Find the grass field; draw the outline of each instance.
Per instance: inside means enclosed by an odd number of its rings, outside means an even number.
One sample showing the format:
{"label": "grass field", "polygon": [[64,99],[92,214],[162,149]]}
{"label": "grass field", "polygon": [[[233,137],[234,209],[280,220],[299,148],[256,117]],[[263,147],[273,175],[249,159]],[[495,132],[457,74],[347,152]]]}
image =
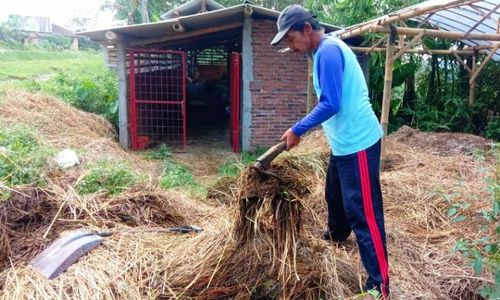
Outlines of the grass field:
{"label": "grass field", "polygon": [[96,52],[78,51],[58,51],[36,50],[22,50],[0,49],[0,80],[18,79],[20,80],[34,78],[41,76],[53,74],[62,71],[68,72],[75,71],[102,68],[104,63],[102,55]]}

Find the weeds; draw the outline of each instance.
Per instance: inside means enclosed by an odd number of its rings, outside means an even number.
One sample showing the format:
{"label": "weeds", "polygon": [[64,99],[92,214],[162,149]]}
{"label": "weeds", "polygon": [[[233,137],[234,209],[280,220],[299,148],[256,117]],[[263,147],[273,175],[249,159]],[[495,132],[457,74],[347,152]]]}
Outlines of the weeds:
{"label": "weeds", "polygon": [[89,194],[99,192],[104,192],[110,195],[116,195],[126,190],[143,179],[137,174],[127,165],[123,163],[117,163],[114,161],[101,161],[91,165],[90,164],[88,174],[81,179],[76,186],[76,191],[80,194]]}
{"label": "weeds", "polygon": [[[37,139],[33,130],[23,127],[14,127],[10,128],[3,125],[0,129],[0,181],[9,186],[13,186],[25,184],[43,185],[45,172],[48,167],[47,163],[48,159],[55,151],[42,143]],[[4,199],[8,195],[3,195]]]}
{"label": "weeds", "polygon": [[115,74],[108,70],[98,68],[95,72],[71,73],[59,73],[45,82],[38,83],[40,90],[61,98],[73,106],[85,111],[102,115],[104,116],[116,126],[118,125],[117,79]]}
{"label": "weeds", "polygon": [[202,195],[206,193],[206,188],[196,181],[193,175],[187,166],[183,164],[171,161],[167,161],[165,168],[160,181],[160,185],[164,190],[181,188],[193,194],[198,195]]}
{"label": "weeds", "polygon": [[460,252],[466,257],[472,260],[472,267],[476,275],[481,273],[484,269],[490,271],[494,277],[494,284],[484,284],[480,290],[480,294],[487,299],[500,299],[500,144],[496,144],[493,148],[494,153],[497,158],[497,163],[494,176],[490,181],[488,186],[492,199],[491,211],[486,211],[482,212],[483,217],[487,223],[482,228],[482,237],[470,242],[463,239],[459,240],[453,250]]}
{"label": "weeds", "polygon": [[228,160],[219,166],[218,172],[221,177],[234,177],[238,176],[245,166],[254,163],[256,159],[267,150],[264,148],[258,148],[254,151],[246,151],[242,153],[240,157],[236,158],[232,158]]}
{"label": "weeds", "polygon": [[162,160],[166,160],[170,158],[172,153],[170,148],[169,146],[165,144],[161,144],[158,148],[153,150],[148,150],[150,151],[146,152],[146,157],[149,159]]}

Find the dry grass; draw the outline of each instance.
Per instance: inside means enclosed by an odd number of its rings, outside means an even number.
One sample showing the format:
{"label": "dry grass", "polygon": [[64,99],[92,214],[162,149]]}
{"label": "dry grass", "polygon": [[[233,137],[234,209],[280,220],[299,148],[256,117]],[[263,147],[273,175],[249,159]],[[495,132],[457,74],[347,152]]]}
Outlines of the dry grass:
{"label": "dry grass", "polygon": [[[115,197],[98,194],[81,197],[73,189],[79,170],[49,175],[49,183],[45,188],[19,187],[8,201],[0,203],[0,249],[3,259],[0,264],[0,298],[5,299],[190,299],[248,299],[252,298],[311,299],[354,299],[365,277],[353,236],[344,245],[334,245],[319,239],[325,224],[324,180],[329,148],[321,132],[314,132],[306,138],[298,148],[277,158],[274,168],[284,182],[271,179],[262,183],[249,168],[234,182],[220,183],[220,193],[212,192],[212,201],[198,201],[177,193],[164,192],[153,186],[137,186]],[[382,174],[392,294],[392,299],[479,299],[475,292],[482,283],[491,281],[491,273],[474,276],[471,269],[461,256],[450,251],[459,238],[475,239],[483,222],[477,211],[491,205],[486,188],[486,178],[492,175],[493,162],[458,153],[445,157],[408,146],[390,137],[389,149],[389,170]],[[98,127],[100,121],[65,106],[59,106],[38,95],[14,94],[23,103],[16,107],[0,105],[0,114],[6,124],[24,121],[24,110],[33,111],[30,121],[53,144],[92,149],[93,139],[107,139],[102,150],[112,156],[137,158],[117,147],[107,126]],[[27,265],[28,261],[62,233],[76,228],[107,229],[116,233],[54,280],[47,281]],[[472,205],[460,213],[468,217],[465,221],[454,223],[446,214],[449,205],[468,201]],[[202,233],[190,235],[180,235],[164,232],[163,227],[192,224],[205,228]],[[81,125],[73,128],[58,119],[67,108],[72,119],[68,122]],[[45,113],[31,107],[46,101]],[[58,126],[53,126],[46,114],[52,114]],[[444,200],[444,195],[453,195],[449,202]],[[78,129],[94,121],[89,128]]]}
{"label": "dry grass", "polygon": [[104,117],[78,110],[54,97],[41,94],[36,94],[20,91],[11,90],[0,98],[0,125],[5,126],[24,124],[36,130],[37,134],[43,137],[44,142],[58,149],[70,148],[82,152],[80,156],[82,162],[91,162],[105,159],[114,160],[127,160],[140,170],[147,170],[154,167],[140,159],[139,155],[123,150],[116,142],[116,130]]}

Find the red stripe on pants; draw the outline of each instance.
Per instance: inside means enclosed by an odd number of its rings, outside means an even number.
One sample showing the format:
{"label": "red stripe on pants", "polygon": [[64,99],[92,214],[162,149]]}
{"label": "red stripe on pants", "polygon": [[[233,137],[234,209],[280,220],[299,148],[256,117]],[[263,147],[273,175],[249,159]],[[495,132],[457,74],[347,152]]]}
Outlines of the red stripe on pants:
{"label": "red stripe on pants", "polygon": [[383,285],[381,288],[383,296],[386,297],[387,290],[386,290],[388,279],[388,267],[380,231],[376,222],[373,206],[369,171],[366,150],[358,152],[358,161],[361,178],[361,184],[364,210],[365,216],[374,245],[378,263],[382,277]]}

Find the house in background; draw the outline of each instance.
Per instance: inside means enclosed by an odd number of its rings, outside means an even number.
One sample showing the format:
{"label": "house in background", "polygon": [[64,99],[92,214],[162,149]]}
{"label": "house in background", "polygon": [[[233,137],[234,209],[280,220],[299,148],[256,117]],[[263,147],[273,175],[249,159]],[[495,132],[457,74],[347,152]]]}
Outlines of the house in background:
{"label": "house in background", "polygon": [[[116,66],[119,77],[119,128],[120,142],[123,147],[141,149],[164,143],[186,147],[188,141],[219,140],[227,141],[234,151],[251,150],[259,146],[267,146],[277,143],[282,133],[305,114],[307,105],[308,61],[303,55],[292,53],[281,53],[269,44],[276,33],[276,21],[280,12],[248,3],[226,8],[211,0],[193,0],[162,15],[164,21],[112,28],[105,30],[78,33],[101,43],[116,52]],[[322,24],[326,32],[336,31],[339,27],[328,24]]]}
{"label": "house in background", "polygon": [[34,44],[38,43],[43,37],[52,36],[62,36],[71,37],[72,39],[71,49],[77,51],[79,50],[79,37],[75,35],[73,31],[58,25],[51,23],[50,17],[36,16],[10,15],[9,18],[14,18],[18,21],[19,25],[19,30],[23,31],[28,33],[28,37],[25,43],[29,43]]}

